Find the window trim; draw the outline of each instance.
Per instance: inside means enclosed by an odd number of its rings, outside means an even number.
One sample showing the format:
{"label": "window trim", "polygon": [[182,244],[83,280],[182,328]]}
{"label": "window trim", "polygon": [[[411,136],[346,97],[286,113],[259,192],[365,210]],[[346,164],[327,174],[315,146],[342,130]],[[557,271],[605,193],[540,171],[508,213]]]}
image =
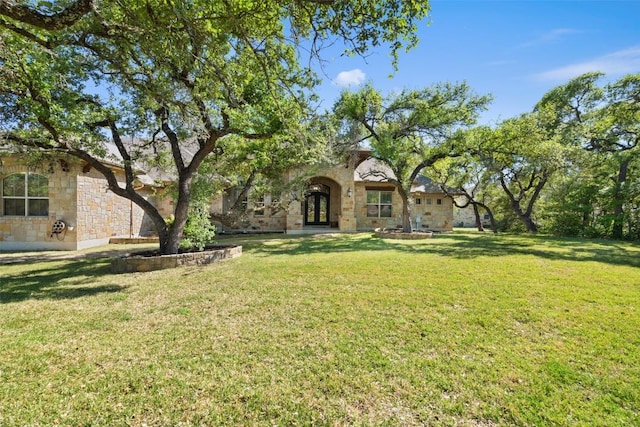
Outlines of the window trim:
{"label": "window trim", "polygon": [[253,215],[256,216],[261,216],[259,217],[265,216],[265,211],[266,205],[264,196],[261,196],[254,201],[253,208]]}
{"label": "window trim", "polygon": [[[49,178],[41,174],[26,172],[22,173],[13,173],[2,178],[2,216],[19,217],[28,217],[41,218],[48,217],[49,213],[49,203],[50,199],[49,194]],[[24,180],[24,194],[21,196],[7,196],[5,193],[5,181],[12,176],[22,176]],[[29,196],[29,176],[36,176],[45,180],[46,180],[47,190],[47,196]],[[20,200],[24,201],[24,214],[7,214],[6,203],[7,200]],[[42,215],[31,214],[29,208],[31,200],[42,200],[46,201],[46,213]]]}
{"label": "window trim", "polygon": [[[393,217],[392,208],[393,210],[393,191],[388,189],[382,190],[373,190],[367,189],[366,200],[366,216],[369,218],[389,218]],[[369,203],[369,193],[377,193],[377,203]],[[389,203],[382,203],[382,193],[387,193],[391,196],[390,199],[391,199]],[[381,214],[383,205],[385,207],[389,206],[389,215],[382,216]],[[372,207],[375,206],[377,211],[377,215],[370,215],[370,207]]]}

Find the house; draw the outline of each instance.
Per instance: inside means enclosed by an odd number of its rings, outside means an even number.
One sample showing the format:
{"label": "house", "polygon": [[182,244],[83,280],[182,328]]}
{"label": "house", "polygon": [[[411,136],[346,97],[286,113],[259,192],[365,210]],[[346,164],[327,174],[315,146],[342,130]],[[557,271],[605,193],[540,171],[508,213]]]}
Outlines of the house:
{"label": "house", "polygon": [[[82,161],[72,158],[61,158],[30,167],[14,155],[2,155],[0,161],[0,250],[76,250],[105,244],[115,237],[134,237],[155,235],[153,223],[138,206],[108,190],[106,179],[97,171]],[[366,152],[356,152],[346,163],[321,167],[306,179],[306,187],[284,207],[274,195],[268,195],[248,207],[250,213],[242,231],[300,233],[324,231],[349,232],[372,230],[378,228],[397,228],[401,223],[402,201],[393,185],[377,177],[368,176],[368,172],[378,167]],[[451,231],[453,223],[453,206],[451,200],[425,177],[419,177],[412,189],[413,200],[412,223],[417,230]],[[138,179],[139,190],[166,218],[172,214],[172,200],[160,190],[147,175],[141,175]],[[225,197],[218,197],[212,201],[211,212],[224,212],[229,202]],[[124,183],[124,171],[114,163],[111,168]],[[291,171],[288,179],[298,177],[303,171]],[[218,224],[220,232],[238,231]]]}
{"label": "house", "polygon": [[[284,232],[291,234],[325,231],[345,232],[366,231],[382,228],[394,228],[401,227],[402,200],[394,186],[370,171],[385,169],[385,173],[389,173],[388,169],[373,160],[367,151],[353,152],[346,163],[321,167],[306,179],[306,186],[300,194],[294,196],[295,202],[289,203],[286,211],[280,208],[279,197],[267,194],[255,203],[241,231],[262,232]],[[453,226],[453,204],[451,199],[445,196],[439,187],[424,176],[420,176],[412,186],[411,193],[413,197],[412,222],[414,229],[439,231],[451,231]],[[224,212],[231,203],[228,198],[220,197],[213,201],[211,211],[218,214]],[[238,232],[221,224],[217,224],[220,232]],[[298,172],[291,172],[289,179],[295,178]]]}
{"label": "house", "polygon": [[[61,158],[34,166],[25,164],[15,155],[2,155],[0,159],[0,250],[75,250],[107,244],[112,237],[143,236],[153,234],[153,224],[138,206],[108,190],[106,180],[99,172],[80,161],[73,158]],[[165,207],[168,216],[171,212],[171,207],[165,200],[156,197],[153,185],[140,182],[141,192],[151,201]],[[124,183],[124,172],[113,164],[113,170]]]}

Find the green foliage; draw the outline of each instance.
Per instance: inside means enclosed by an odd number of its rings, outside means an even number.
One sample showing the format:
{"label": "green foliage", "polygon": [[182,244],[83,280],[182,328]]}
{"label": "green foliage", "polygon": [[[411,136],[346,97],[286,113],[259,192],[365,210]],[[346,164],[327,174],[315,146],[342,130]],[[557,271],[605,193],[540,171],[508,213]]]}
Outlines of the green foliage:
{"label": "green foliage", "polygon": [[212,243],[216,232],[216,227],[211,223],[209,211],[209,205],[205,203],[192,203],[189,212],[182,239],[179,246],[186,249],[196,248],[202,251],[206,245]]}
{"label": "green foliage", "polygon": [[[191,250],[195,249],[201,251],[209,244],[213,243],[216,232],[216,226],[211,222],[208,204],[199,201],[191,204],[183,234],[180,244],[180,248],[187,250]],[[173,215],[165,220],[168,226],[172,227],[176,221]]]}
{"label": "green foliage", "polygon": [[[0,24],[0,120],[5,124],[0,139],[17,145],[61,152],[81,159],[106,176],[111,191],[138,204],[153,221],[160,236],[162,252],[176,252],[189,212],[191,184],[205,159],[212,164],[204,166],[220,177],[218,184],[240,178],[277,175],[288,168],[320,157],[327,142],[308,136],[314,89],[319,80],[310,67],[303,65],[302,51],[318,61],[323,45],[341,40],[350,53],[363,54],[372,46],[386,45],[395,64],[399,51],[416,46],[416,27],[429,11],[429,2],[413,0],[338,2],[311,1],[231,2],[197,0],[184,2],[95,0],[94,7],[75,9],[73,19],[66,19],[63,13],[48,18],[61,24],[31,26],[34,17],[52,12],[50,1],[36,1],[23,4],[24,19],[3,9]],[[139,168],[157,173],[159,181],[176,180],[175,222],[169,228],[157,209],[135,190]],[[126,173],[126,183],[121,183],[111,168],[116,162]]]}
{"label": "green foliage", "polygon": [[482,138],[474,138],[473,143],[477,144],[473,149],[480,161],[492,176],[491,180],[498,184],[506,197],[506,204],[528,232],[535,232],[539,229],[535,218],[536,214],[534,210],[546,185],[555,173],[565,166],[570,153],[560,136],[547,124],[556,117],[547,110],[522,115],[502,122],[494,129],[485,129],[482,133]]}
{"label": "green foliage", "polygon": [[490,101],[490,97],[476,95],[466,83],[442,83],[420,90],[404,90],[400,93],[384,97],[369,83],[353,93],[347,91],[343,92],[333,108],[337,118],[342,121],[342,139],[349,145],[365,145],[371,149],[371,156],[382,162],[389,169],[372,170],[364,179],[373,177],[382,178],[395,185],[403,200],[403,227],[406,232],[411,232],[411,226],[408,196],[413,182],[424,169],[431,166],[439,160],[454,156],[461,155],[464,151],[460,143],[462,130],[474,124],[479,112],[483,110]]}
{"label": "green foliage", "polygon": [[569,159],[571,166],[567,170],[567,179],[560,180],[556,186],[558,190],[550,194],[552,212],[548,213],[550,230],[557,233],[622,238],[635,238],[638,234],[637,224],[638,188],[640,176],[637,164],[639,158],[640,110],[640,75],[632,74],[604,85],[597,85],[604,75],[600,73],[588,73],[552,90],[542,98],[536,109],[555,115],[555,120],[550,121],[548,126],[566,142],[583,150],[583,154]]}

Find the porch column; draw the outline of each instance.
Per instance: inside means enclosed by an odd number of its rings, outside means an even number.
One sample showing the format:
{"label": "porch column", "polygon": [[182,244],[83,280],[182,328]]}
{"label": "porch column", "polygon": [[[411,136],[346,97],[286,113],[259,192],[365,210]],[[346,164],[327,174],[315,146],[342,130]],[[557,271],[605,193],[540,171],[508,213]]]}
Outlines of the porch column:
{"label": "porch column", "polygon": [[339,217],[339,231],[350,232],[356,231],[357,226],[355,217],[356,195],[356,190],[353,181],[343,184],[341,191],[341,211]]}
{"label": "porch column", "polygon": [[286,234],[297,234],[302,232],[303,227],[302,202],[298,201],[295,201],[290,204],[286,217]]}

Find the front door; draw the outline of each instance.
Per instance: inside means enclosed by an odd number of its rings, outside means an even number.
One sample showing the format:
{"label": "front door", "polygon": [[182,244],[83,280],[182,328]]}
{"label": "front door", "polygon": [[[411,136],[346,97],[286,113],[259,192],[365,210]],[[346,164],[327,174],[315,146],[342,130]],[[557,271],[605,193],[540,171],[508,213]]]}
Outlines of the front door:
{"label": "front door", "polygon": [[305,199],[305,225],[329,225],[329,194],[322,192],[309,192]]}

